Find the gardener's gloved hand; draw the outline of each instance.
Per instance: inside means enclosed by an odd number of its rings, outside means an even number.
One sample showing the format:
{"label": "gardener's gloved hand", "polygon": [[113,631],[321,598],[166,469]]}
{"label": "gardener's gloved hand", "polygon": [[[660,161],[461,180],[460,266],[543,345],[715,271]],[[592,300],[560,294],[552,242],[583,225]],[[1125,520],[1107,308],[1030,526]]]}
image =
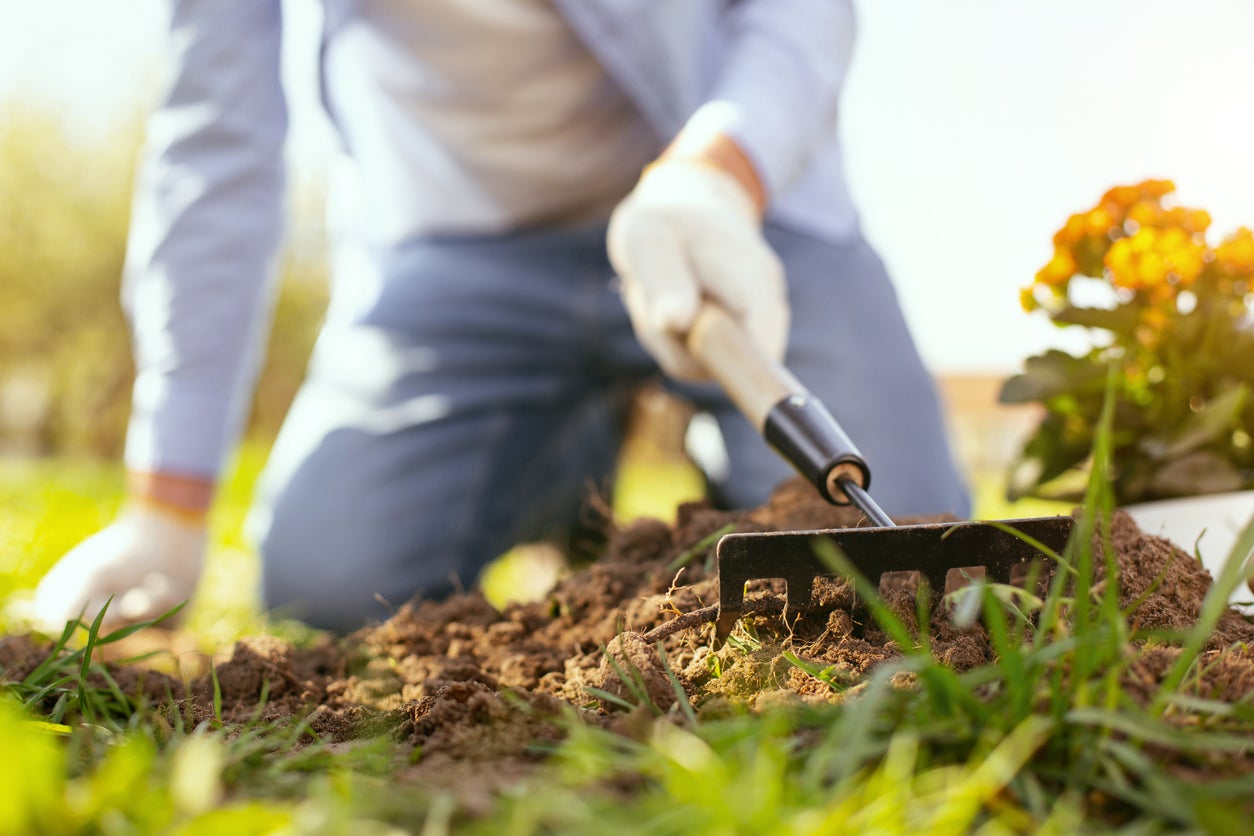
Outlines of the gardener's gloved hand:
{"label": "gardener's gloved hand", "polygon": [[623,298],[637,337],[668,375],[681,380],[707,380],[708,374],[684,347],[683,337],[691,325],[703,296],[715,301],[740,318],[751,338],[771,356],[782,361],[787,342],[789,311],[782,265],[762,235],[760,219],[763,198],[760,184],[749,162],[730,139],[720,138],[693,153],[684,149],[682,139],[645,173],[636,187],[611,215],[608,236],[608,254],[622,282]]}
{"label": "gardener's gloved hand", "polygon": [[55,564],[36,588],[33,612],[37,624],[50,632],[61,631],[65,622],[81,616],[89,625],[112,594],[114,596],[102,626],[112,628],[153,618],[192,596],[203,567],[207,539],[204,521],[148,505],[136,504],[128,508],[116,521],[79,544]]}

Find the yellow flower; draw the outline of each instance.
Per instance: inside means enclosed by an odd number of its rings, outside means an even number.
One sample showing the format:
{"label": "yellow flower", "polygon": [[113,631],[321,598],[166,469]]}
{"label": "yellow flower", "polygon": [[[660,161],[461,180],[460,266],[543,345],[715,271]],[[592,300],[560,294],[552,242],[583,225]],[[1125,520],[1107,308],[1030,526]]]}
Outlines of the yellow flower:
{"label": "yellow flower", "polygon": [[1117,287],[1128,287],[1135,274],[1135,263],[1136,255],[1133,242],[1136,236],[1120,239],[1114,243],[1106,255],[1104,263],[1112,283]]}
{"label": "yellow flower", "polygon": [[1139,292],[1148,290],[1154,299],[1170,298],[1174,293],[1172,286],[1187,287],[1195,281],[1205,267],[1206,251],[1205,244],[1179,226],[1162,229],[1145,225],[1130,236],[1115,241],[1108,250],[1104,263],[1113,286]]}
{"label": "yellow flower", "polygon": [[1228,275],[1237,275],[1254,273],[1254,231],[1246,227],[1240,227],[1231,235],[1219,244],[1215,249],[1215,260],[1219,269]]}
{"label": "yellow flower", "polygon": [[1164,213],[1162,208],[1156,201],[1144,200],[1139,200],[1129,208],[1126,218],[1140,227],[1157,225]]}
{"label": "yellow flower", "polygon": [[1139,257],[1136,267],[1136,274],[1142,288],[1148,289],[1163,285],[1167,279],[1170,267],[1169,263],[1160,253],[1152,251],[1143,254]]}
{"label": "yellow flower", "polygon": [[1192,284],[1200,274],[1205,265],[1206,248],[1203,240],[1180,227],[1165,229],[1162,234],[1159,247],[1170,273],[1181,286],[1186,287]]}

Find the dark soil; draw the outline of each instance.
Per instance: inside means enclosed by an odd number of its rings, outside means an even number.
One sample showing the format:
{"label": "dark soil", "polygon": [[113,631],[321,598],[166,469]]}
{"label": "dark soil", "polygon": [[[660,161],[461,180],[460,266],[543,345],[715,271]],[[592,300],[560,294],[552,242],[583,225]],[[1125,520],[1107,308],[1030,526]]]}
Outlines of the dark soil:
{"label": "dark soil", "polygon": [[[441,602],[416,601],[402,607],[391,619],[342,639],[299,648],[272,636],[244,639],[216,667],[223,721],[308,717],[313,731],[324,738],[345,739],[387,728],[407,752],[420,745],[421,756],[409,770],[422,780],[444,786],[464,785],[466,764],[492,765],[475,773],[479,792],[492,777],[507,781],[541,758],[545,743],[561,738],[559,716],[573,707],[589,721],[608,725],[630,723],[630,714],[591,694],[589,688],[637,701],[616,670],[635,669],[650,700],[664,711],[680,701],[670,670],[694,706],[724,697],[752,706],[785,700],[838,700],[839,692],[783,660],[784,649],[831,670],[834,681],[852,683],[901,651],[880,629],[854,630],[851,590],[836,579],[820,581],[819,608],[786,627],[772,582],[761,582],[748,598],[761,612],[746,617],[761,648],[746,654],[743,647],[717,650],[721,677],[712,676],[711,626],[698,616],[689,630],[663,627],[682,614],[702,610],[718,600],[710,547],[694,549],[724,527],[748,531],[834,528],[859,524],[857,512],[826,505],[806,483],[784,484],[768,504],[751,512],[723,513],[697,503],[681,506],[675,526],[644,519],[612,532],[604,556],[587,568],[563,579],[543,601],[495,609],[476,591]],[[1132,619],[1137,628],[1188,628],[1196,622],[1211,578],[1195,559],[1165,540],[1144,534],[1121,512],[1114,517],[1112,544],[1120,575],[1119,600],[1124,608],[1140,600]],[[1254,626],[1237,612],[1227,613],[1207,647],[1215,661],[1205,675],[1213,696],[1235,702],[1254,688]],[[981,627],[957,629],[945,607],[936,607],[929,630],[935,654],[946,664],[961,671],[992,661],[993,651]],[[168,692],[183,697],[182,707],[202,720],[213,715],[213,680],[203,675],[188,686],[159,674],[119,667],[119,680],[158,699]],[[0,639],[0,677],[19,681],[47,652],[26,637]],[[1145,654],[1132,671],[1129,692],[1150,694],[1179,651],[1166,644]],[[913,629],[917,590],[907,581],[881,590],[889,604]],[[1102,545],[1095,537],[1100,579]],[[654,645],[661,635],[665,664]]]}

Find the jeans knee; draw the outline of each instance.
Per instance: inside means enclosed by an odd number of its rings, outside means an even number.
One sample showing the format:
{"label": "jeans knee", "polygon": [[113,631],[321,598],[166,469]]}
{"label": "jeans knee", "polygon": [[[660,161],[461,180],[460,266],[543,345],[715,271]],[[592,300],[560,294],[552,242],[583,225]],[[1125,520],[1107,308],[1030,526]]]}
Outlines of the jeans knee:
{"label": "jeans knee", "polygon": [[262,600],[266,608],[277,615],[297,618],[319,628],[348,632],[372,620],[384,620],[401,605],[416,597],[440,599],[458,588],[470,588],[475,583],[478,569],[491,558],[473,543],[454,537],[445,512],[419,513],[416,509],[398,518],[395,507],[380,507],[364,502],[342,502],[335,511],[321,505],[321,512],[282,499],[271,509],[256,509],[250,522],[262,565]]}
{"label": "jeans knee", "polygon": [[376,542],[345,516],[283,510],[281,503],[275,510],[255,512],[252,527],[261,561],[262,604],[275,615],[295,618],[322,629],[346,633],[373,619],[382,620],[415,592],[403,577],[388,568],[397,564],[395,555],[381,554]]}

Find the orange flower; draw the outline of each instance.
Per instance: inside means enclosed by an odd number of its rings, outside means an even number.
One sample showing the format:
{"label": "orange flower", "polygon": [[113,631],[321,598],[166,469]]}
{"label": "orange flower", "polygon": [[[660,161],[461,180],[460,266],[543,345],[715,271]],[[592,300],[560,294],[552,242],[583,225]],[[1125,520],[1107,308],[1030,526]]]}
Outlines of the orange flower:
{"label": "orange flower", "polygon": [[1159,306],[1152,306],[1147,308],[1142,312],[1141,317],[1136,329],[1136,339],[1144,347],[1152,350],[1161,343],[1162,336],[1169,322],[1169,318],[1165,310]]}
{"label": "orange flower", "polygon": [[1153,200],[1157,200],[1172,192],[1174,192],[1176,188],[1173,181],[1164,179],[1150,179],[1141,182],[1137,187],[1140,191],[1142,199]]}
{"label": "orange flower", "polygon": [[1066,223],[1053,237],[1053,242],[1057,248],[1065,248],[1074,246],[1084,239],[1085,235],[1086,221],[1084,214],[1072,214]]}
{"label": "orange flower", "polygon": [[1115,217],[1111,209],[1118,209],[1103,204],[1091,210],[1085,217],[1084,221],[1086,233],[1090,236],[1095,237],[1106,236],[1116,224]]}
{"label": "orange flower", "polygon": [[1210,215],[1204,210],[1198,210],[1176,207],[1165,212],[1159,223],[1163,226],[1176,226],[1190,233],[1203,233],[1209,228],[1211,221]]}
{"label": "orange flower", "polygon": [[1069,249],[1056,249],[1052,258],[1036,275],[1035,279],[1037,284],[1057,289],[1065,288],[1070,279],[1076,274],[1077,268],[1076,261]]}
{"label": "orange flower", "polygon": [[1169,319],[1168,313],[1161,307],[1154,306],[1145,309],[1142,314],[1141,321],[1146,327],[1155,331],[1161,331],[1167,326]]}
{"label": "orange flower", "polygon": [[1175,184],[1169,180],[1148,179],[1134,185],[1122,185],[1111,187],[1102,197],[1100,205],[1110,205],[1125,212],[1138,202],[1158,202],[1161,198],[1175,190]]}
{"label": "orange flower", "polygon": [[1121,207],[1125,210],[1141,199],[1141,189],[1137,186],[1132,186],[1124,185],[1112,187],[1102,196],[1101,203],[1105,204],[1109,203]]}

